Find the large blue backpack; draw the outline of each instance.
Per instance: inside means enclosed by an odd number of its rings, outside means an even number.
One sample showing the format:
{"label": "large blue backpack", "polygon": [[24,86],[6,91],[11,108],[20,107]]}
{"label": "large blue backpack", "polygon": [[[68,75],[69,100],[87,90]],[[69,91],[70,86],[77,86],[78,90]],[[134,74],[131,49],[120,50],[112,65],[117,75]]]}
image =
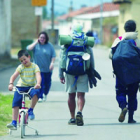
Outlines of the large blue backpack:
{"label": "large blue backpack", "polygon": [[90,65],[90,59],[85,61],[82,57],[85,53],[88,53],[90,56],[90,51],[88,46],[86,45],[87,43],[87,37],[83,32],[80,36],[76,34],[73,34],[72,39],[72,43],[70,45],[66,45],[62,48],[61,52],[60,63],[60,68],[68,74],[76,76],[78,76],[86,74],[86,70],[89,69]]}
{"label": "large blue backpack", "polygon": [[122,85],[126,86],[133,83],[138,82],[140,81],[140,50],[137,46],[136,48],[135,41],[132,39],[128,40],[123,40],[118,43],[117,46],[113,47],[112,50],[113,55],[112,60],[112,64],[114,72],[114,73],[119,80],[122,84]]}

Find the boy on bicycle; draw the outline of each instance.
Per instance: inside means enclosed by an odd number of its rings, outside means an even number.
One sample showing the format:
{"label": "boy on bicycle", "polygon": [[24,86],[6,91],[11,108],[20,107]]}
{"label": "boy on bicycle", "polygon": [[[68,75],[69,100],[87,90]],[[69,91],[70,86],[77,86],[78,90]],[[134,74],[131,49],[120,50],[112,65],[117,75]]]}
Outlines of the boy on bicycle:
{"label": "boy on bicycle", "polygon": [[[18,53],[18,58],[21,63],[17,68],[13,75],[11,77],[9,83],[8,89],[11,91],[12,91],[14,84],[15,79],[19,76],[21,76],[20,77],[16,85],[19,91],[29,92],[27,91],[32,87],[34,87],[31,91],[30,93],[31,99],[32,97],[30,107],[28,110],[28,116],[30,120],[33,120],[35,117],[33,110],[38,100],[39,94],[40,93],[39,90],[41,81],[40,70],[38,66],[30,61],[30,56],[26,50],[20,50]],[[7,128],[9,128],[15,130],[17,129],[17,120],[18,116],[19,108],[21,108],[22,99],[22,95],[18,94],[17,90],[16,92],[15,90],[12,106],[12,122],[9,124],[7,124]]]}

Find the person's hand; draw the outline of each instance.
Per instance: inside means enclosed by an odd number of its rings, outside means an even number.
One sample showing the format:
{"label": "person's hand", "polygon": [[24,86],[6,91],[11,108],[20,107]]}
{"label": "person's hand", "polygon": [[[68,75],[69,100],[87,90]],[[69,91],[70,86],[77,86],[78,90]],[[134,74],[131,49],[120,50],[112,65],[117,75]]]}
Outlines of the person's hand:
{"label": "person's hand", "polygon": [[60,82],[63,84],[65,84],[65,78],[60,78]]}
{"label": "person's hand", "polygon": [[13,90],[13,84],[9,84],[8,88],[10,92],[11,91]]}
{"label": "person's hand", "polygon": [[35,42],[38,43],[39,43],[39,39],[36,39]]}
{"label": "person's hand", "polygon": [[53,70],[54,66],[54,63],[52,61],[49,68],[51,70]]}
{"label": "person's hand", "polygon": [[41,88],[40,84],[37,84],[33,87],[36,89],[40,89]]}

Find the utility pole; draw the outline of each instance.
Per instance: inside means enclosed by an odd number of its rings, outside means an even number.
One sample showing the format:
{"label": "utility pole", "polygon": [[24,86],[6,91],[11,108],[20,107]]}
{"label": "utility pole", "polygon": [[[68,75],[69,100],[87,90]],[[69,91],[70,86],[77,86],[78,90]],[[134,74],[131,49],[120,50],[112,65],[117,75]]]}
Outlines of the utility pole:
{"label": "utility pole", "polygon": [[51,23],[52,27],[52,32],[54,29],[54,0],[52,0],[51,15],[51,22],[52,24]]}
{"label": "utility pole", "polygon": [[42,7],[42,6],[46,6],[47,4],[47,0],[32,0],[31,3],[31,5],[35,7],[35,11],[36,21],[36,36],[38,39],[38,35],[40,31],[41,23]]}
{"label": "utility pole", "polygon": [[100,35],[101,45],[103,42],[103,1],[101,0],[100,9]]}

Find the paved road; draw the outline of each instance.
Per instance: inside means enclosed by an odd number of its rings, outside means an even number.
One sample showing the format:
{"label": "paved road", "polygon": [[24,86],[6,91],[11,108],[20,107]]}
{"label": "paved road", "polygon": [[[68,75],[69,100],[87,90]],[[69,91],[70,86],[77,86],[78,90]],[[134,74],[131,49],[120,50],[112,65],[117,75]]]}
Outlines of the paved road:
{"label": "paved road", "polygon": [[[56,64],[53,75],[53,84],[49,95],[47,101],[48,102],[38,103],[35,109],[36,120],[30,121],[29,125],[38,129],[40,135],[36,136],[34,135],[34,131],[28,128],[26,130],[26,134],[25,139],[47,140],[113,140],[140,140],[140,133],[139,135],[140,128],[140,107],[135,114],[135,118],[138,123],[131,125],[127,123],[127,116],[124,123],[119,123],[117,119],[120,113],[120,110],[115,99],[114,83],[114,79],[112,76],[112,72],[111,63],[108,57],[108,50],[104,48],[105,49],[98,48],[94,48],[95,66],[98,71],[102,77],[102,81],[99,81],[97,87],[92,89],[86,95],[86,104],[83,112],[85,125],[80,127],[81,126],[71,126],[66,124],[70,118],[70,116],[67,105],[67,95],[64,91],[64,85],[60,84],[58,77],[58,62]],[[3,86],[0,87],[1,91],[6,94],[8,93],[7,88],[6,90],[8,81],[7,80],[11,74],[15,69],[10,69],[0,73],[1,81]],[[13,132],[11,136],[0,137],[0,140],[20,140],[20,131],[19,129]],[[139,92],[138,94],[138,102],[140,99]]]}

